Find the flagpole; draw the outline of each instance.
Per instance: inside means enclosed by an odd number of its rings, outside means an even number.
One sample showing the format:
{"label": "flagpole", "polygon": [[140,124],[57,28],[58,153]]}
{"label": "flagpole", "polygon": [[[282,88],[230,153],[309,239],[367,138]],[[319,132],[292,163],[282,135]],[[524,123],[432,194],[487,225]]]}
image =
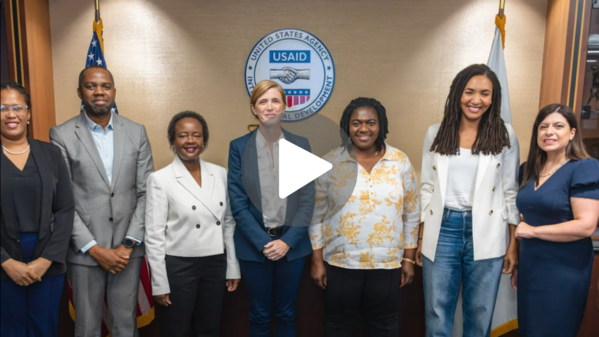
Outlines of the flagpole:
{"label": "flagpole", "polygon": [[[505,0],[500,0],[499,10],[498,15],[500,18],[503,18],[505,5]],[[95,0],[98,1],[100,0]]]}
{"label": "flagpole", "polygon": [[99,22],[100,20],[100,0],[95,0],[95,18],[96,22]]}

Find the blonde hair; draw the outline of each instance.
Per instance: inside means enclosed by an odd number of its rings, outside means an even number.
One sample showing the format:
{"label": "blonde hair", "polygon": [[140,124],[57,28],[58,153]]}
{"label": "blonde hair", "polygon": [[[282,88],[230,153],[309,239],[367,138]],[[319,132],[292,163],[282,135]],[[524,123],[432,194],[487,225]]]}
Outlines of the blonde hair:
{"label": "blonde hair", "polygon": [[277,83],[273,81],[269,80],[265,80],[258,82],[252,91],[250,101],[251,106],[256,106],[257,100],[269,90],[273,88],[277,89],[281,95],[282,100],[285,105],[286,103],[286,97],[284,89]]}

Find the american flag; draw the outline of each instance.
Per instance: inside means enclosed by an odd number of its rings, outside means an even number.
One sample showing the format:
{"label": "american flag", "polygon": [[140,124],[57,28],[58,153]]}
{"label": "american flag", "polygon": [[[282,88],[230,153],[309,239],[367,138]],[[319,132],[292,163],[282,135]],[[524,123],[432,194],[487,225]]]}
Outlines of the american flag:
{"label": "american flag", "polygon": [[[104,57],[103,34],[103,25],[101,18],[99,22],[93,21],[93,35],[88,50],[85,67],[94,66],[101,66],[107,68],[106,62]],[[117,106],[115,101],[112,111],[113,112],[118,114]],[[83,105],[81,109],[83,110]]]}
{"label": "american flag", "polygon": [[[137,327],[140,328],[151,323],[155,316],[153,300],[151,290],[150,276],[148,264],[144,256],[141,270],[138,290],[137,321]],[[103,27],[101,18],[99,22],[93,21],[93,34],[88,51],[86,59],[86,67],[93,65],[98,65],[107,68],[104,55],[103,35],[102,37]],[[112,326],[112,322],[105,297],[103,311],[102,337],[107,337],[111,335]],[[71,318],[75,321],[75,309],[72,300],[73,295],[71,286],[69,281],[69,310]],[[116,103],[111,111],[118,113]]]}

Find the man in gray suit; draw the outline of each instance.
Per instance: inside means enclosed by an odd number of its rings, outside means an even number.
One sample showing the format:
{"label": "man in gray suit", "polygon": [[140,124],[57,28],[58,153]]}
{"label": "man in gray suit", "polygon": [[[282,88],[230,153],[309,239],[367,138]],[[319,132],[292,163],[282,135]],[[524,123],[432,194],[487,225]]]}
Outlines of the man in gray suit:
{"label": "man in gray suit", "polygon": [[83,103],[83,112],[63,124],[52,128],[50,132],[51,141],[61,149],[70,170],[75,199],[75,217],[71,240],[71,248],[67,254],[68,275],[73,291],[73,302],[76,309],[75,337],[101,336],[102,312],[105,293],[112,323],[112,337],[137,336],[136,317],[138,283],[144,252],[143,240],[145,232],[144,218],[146,195],[146,181],[153,168],[151,149],[144,126],[112,112],[116,91],[112,75],[108,70],[98,66],[91,66],[81,71],[77,92]]}

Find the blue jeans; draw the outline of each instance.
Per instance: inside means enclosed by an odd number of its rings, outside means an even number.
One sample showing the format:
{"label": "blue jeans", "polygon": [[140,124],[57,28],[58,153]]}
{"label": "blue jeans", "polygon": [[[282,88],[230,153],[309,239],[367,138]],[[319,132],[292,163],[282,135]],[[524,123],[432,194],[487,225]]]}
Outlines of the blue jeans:
{"label": "blue jeans", "polygon": [[464,318],[463,327],[463,337],[481,337],[490,335],[491,323],[497,295],[503,263],[503,257],[474,261],[473,256],[472,223],[472,216],[470,211],[461,212],[445,209],[441,226],[434,263],[429,258],[423,257],[423,271],[424,285],[426,337],[452,336],[455,311],[460,289],[462,287],[463,314]]}

